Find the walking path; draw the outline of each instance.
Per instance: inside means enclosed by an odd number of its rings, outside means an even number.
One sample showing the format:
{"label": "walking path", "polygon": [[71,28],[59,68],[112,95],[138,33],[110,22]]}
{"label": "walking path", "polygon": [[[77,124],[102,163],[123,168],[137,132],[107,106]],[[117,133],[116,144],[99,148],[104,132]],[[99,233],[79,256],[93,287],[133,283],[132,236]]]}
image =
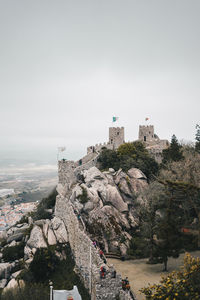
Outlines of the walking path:
{"label": "walking path", "polygon": [[[135,294],[138,300],[145,300],[145,296],[139,292],[140,289],[148,285],[148,283],[152,284],[160,282],[162,276],[165,276],[169,273],[165,272],[162,272],[163,266],[162,264],[158,264],[152,265],[146,264],[147,259],[142,259],[122,261],[121,260],[108,258],[109,264],[113,264],[117,271],[122,274],[122,278],[128,277],[130,284],[131,288]],[[173,258],[169,258],[168,267],[168,271],[171,272],[179,268],[183,263],[184,254],[181,254],[179,258],[175,259]],[[196,257],[200,257],[200,251],[196,251],[191,253],[191,255]]]}

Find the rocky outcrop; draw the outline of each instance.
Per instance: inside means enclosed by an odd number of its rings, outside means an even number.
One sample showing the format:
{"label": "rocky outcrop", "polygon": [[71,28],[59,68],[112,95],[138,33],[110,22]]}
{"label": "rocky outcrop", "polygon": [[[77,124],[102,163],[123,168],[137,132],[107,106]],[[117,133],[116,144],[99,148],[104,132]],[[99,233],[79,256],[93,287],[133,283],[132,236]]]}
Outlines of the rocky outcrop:
{"label": "rocky outcrop", "polygon": [[[79,175],[77,181],[70,193],[70,200],[73,206],[75,212],[80,219],[85,224],[86,230],[92,240],[96,240],[106,251],[121,253],[124,257],[129,246],[130,240],[129,231],[136,226],[138,221],[134,212],[134,200],[139,193],[147,186],[147,180],[144,174],[139,170],[135,168],[130,169],[127,173],[123,172],[120,168],[116,173],[114,169],[109,169],[109,171],[102,172],[94,166],[87,170],[83,170]],[[60,189],[61,191],[60,195],[63,197],[68,193],[67,188],[64,192],[59,186],[58,193]]]}
{"label": "rocky outcrop", "polygon": [[13,262],[11,263],[0,263],[0,279],[5,279],[9,278],[10,275],[12,270],[15,265],[15,263]]}
{"label": "rocky outcrop", "polygon": [[42,230],[39,226],[35,225],[34,226],[31,232],[29,240],[27,242],[27,246],[32,249],[33,248],[46,248],[47,246],[47,244],[44,238],[44,235]]}
{"label": "rocky outcrop", "polygon": [[[139,170],[134,168],[125,173],[121,170],[117,171],[110,169],[108,171],[102,172],[94,166],[88,169],[69,162],[64,161],[63,164],[59,161],[59,183],[57,187],[58,194],[56,202],[55,213],[51,220],[43,219],[35,221],[29,216],[27,223],[19,224],[12,227],[3,235],[7,242],[6,247],[14,247],[20,244],[25,244],[24,251],[24,257],[25,267],[28,268],[33,259],[38,248],[45,248],[59,243],[67,244],[69,241],[76,264],[76,268],[87,288],[93,287],[91,292],[92,299],[103,300],[107,299],[114,300],[118,294],[121,299],[128,299],[121,289],[121,278],[118,273],[116,278],[112,278],[112,268],[106,264],[100,257],[98,248],[95,248],[92,241],[96,241],[98,246],[104,249],[105,252],[114,252],[126,256],[127,251],[131,238],[130,232],[137,224],[137,219],[134,206],[134,199],[147,184],[146,176]],[[0,263],[0,287],[5,288],[16,287],[18,282],[17,277],[22,270],[14,273],[14,267],[19,266],[17,261],[10,263],[4,263]],[[107,271],[107,280],[101,281],[99,276],[99,272],[101,266],[105,267]],[[61,259],[65,258],[61,252],[55,254]]]}
{"label": "rocky outcrop", "polygon": [[105,203],[108,203],[115,207],[119,212],[126,212],[128,211],[128,207],[127,203],[124,202],[119,192],[119,191],[116,186],[114,186],[108,185],[106,191],[106,199]]}

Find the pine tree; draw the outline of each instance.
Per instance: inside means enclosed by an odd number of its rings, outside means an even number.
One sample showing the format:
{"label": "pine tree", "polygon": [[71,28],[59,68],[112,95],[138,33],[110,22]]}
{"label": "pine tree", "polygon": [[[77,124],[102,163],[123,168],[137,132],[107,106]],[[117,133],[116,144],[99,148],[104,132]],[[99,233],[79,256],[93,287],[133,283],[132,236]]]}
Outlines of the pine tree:
{"label": "pine tree", "polygon": [[171,142],[169,148],[163,150],[162,154],[163,158],[163,161],[162,161],[164,164],[168,162],[174,161],[178,161],[182,159],[183,159],[182,148],[182,147],[179,143],[175,135],[173,135],[171,139]]}

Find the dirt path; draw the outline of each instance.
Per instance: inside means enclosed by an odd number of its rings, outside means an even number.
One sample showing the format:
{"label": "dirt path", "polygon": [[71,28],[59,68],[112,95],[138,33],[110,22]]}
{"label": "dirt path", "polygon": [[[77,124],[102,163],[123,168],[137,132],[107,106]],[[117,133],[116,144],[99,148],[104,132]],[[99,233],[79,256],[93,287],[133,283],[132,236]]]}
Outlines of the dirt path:
{"label": "dirt path", "polygon": [[[148,286],[148,283],[152,284],[157,283],[161,280],[161,276],[166,276],[168,272],[162,272],[163,266],[162,264],[150,265],[146,263],[147,259],[143,259],[133,260],[122,261],[117,259],[108,259],[109,264],[113,264],[118,272],[122,274],[122,278],[128,277],[130,281],[131,288],[134,292],[138,300],[145,300],[144,294],[140,294],[139,290],[143,287]],[[183,263],[184,254],[181,254],[179,258],[176,259],[170,258],[168,264],[168,271],[170,272],[179,268]],[[191,253],[194,257],[200,257],[200,251],[196,251]]]}

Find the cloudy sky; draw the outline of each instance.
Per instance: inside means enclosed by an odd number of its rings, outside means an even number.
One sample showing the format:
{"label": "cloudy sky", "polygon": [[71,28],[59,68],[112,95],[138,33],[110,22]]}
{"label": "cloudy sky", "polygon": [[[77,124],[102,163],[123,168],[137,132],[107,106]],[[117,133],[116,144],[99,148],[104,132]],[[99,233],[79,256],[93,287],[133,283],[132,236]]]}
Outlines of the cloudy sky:
{"label": "cloudy sky", "polygon": [[194,140],[195,124],[200,123],[200,0],[47,0],[0,0],[0,138],[0,158],[18,157],[55,160],[58,146],[66,146],[66,158],[77,159],[85,153],[87,146],[108,140],[108,127],[112,125],[112,116],[118,116],[120,121],[116,125],[125,127],[126,140],[133,140],[137,138],[139,124],[145,124],[144,117],[149,117],[159,137],[170,139],[173,133],[179,139]]}

